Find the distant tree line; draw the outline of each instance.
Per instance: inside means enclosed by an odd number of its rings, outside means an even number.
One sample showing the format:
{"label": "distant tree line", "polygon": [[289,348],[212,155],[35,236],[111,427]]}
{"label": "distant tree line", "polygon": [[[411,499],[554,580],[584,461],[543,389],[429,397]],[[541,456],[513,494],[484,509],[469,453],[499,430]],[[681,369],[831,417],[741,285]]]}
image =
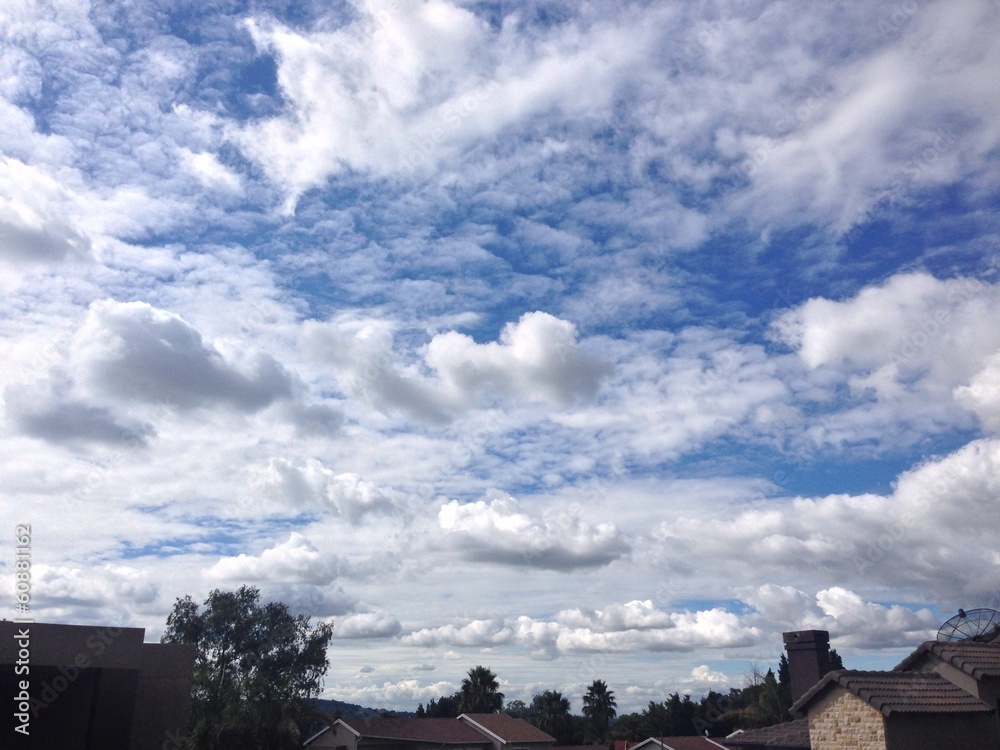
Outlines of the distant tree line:
{"label": "distant tree line", "polygon": [[[235,592],[211,591],[202,608],[189,597],[176,600],[162,638],[163,642],[196,644],[197,649],[187,750],[291,750],[301,745],[303,726],[329,725],[337,716],[318,712],[310,699],[319,693],[321,681],[328,667],[327,649],[334,631],[326,622],[311,628],[308,616],[292,614],[284,603],[260,603],[260,590],[245,586]],[[496,674],[487,666],[472,667],[456,692],[417,706],[417,717],[455,717],[463,713],[504,713],[529,721],[564,745],[603,744],[616,739],[639,741],[652,736],[726,735],[738,728],[749,729],[787,721],[792,700],[788,664],[783,654],[776,673],[753,667],[742,688],[730,688],[726,694],[712,691],[697,702],[674,691],[659,703],[652,701],[640,712],[618,716],[615,696],[603,680],[594,679],[582,699],[582,716],[572,715],[570,701],[557,691],[547,690],[534,695],[530,703],[515,699],[505,704]],[[834,649],[831,653],[831,669],[843,669],[842,660]]]}
{"label": "distant tree line", "polygon": [[[477,666],[470,670],[459,691],[419,705],[416,713],[417,717],[454,717],[467,712],[501,712],[526,720],[556,738],[557,744],[575,745],[608,743],[617,739],[640,741],[649,737],[705,735],[724,736],[738,729],[759,728],[790,720],[791,686],[787,659],[783,654],[779,661],[777,675],[771,668],[763,672],[754,664],[741,688],[730,688],[726,693],[712,691],[697,701],[678,692],[671,693],[661,702],[650,701],[643,711],[617,716],[615,695],[603,680],[594,680],[583,697],[582,716],[572,715],[569,701],[559,691],[547,690],[534,695],[530,704],[519,699],[504,704],[496,676],[488,667]],[[831,669],[843,669],[843,661],[835,650],[831,650]]]}

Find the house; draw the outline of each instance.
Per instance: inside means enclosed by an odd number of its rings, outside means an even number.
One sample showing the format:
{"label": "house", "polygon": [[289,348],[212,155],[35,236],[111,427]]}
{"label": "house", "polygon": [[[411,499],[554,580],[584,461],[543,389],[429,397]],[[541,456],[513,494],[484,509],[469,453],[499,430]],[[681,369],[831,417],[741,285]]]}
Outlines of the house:
{"label": "house", "polygon": [[[196,652],[195,645],[144,643],[144,629],[40,623],[18,623],[0,620],[0,694],[12,699],[4,713],[4,747],[59,748],[63,750],[84,750],[97,747],[125,750],[182,750],[188,722]],[[28,736],[15,728],[26,723]]]}
{"label": "house", "polygon": [[638,743],[628,743],[628,750],[720,750],[727,750],[725,745],[719,744],[719,742],[710,738],[694,735],[696,736],[658,737],[651,737]]}
{"label": "house", "polygon": [[495,750],[550,750],[554,742],[554,738],[526,721],[503,714],[466,713],[459,716],[458,720],[486,735],[492,740]]}
{"label": "house", "polygon": [[749,730],[739,730],[720,741],[731,750],[810,750],[809,724],[807,719],[800,719],[762,728]]}
{"label": "house", "polygon": [[1000,747],[995,708],[938,674],[915,671],[871,671],[839,670],[828,674],[793,705],[792,711],[808,713],[811,750],[831,750],[855,746],[864,750],[918,750],[922,748],[947,748],[951,750],[983,750]]}
{"label": "house", "polygon": [[784,634],[794,701],[790,712],[799,719],[766,728],[733,733],[723,743],[734,750],[839,750],[846,747],[867,750],[1000,750],[1000,717],[997,710],[1000,697],[1000,641],[994,633],[991,639],[925,643],[890,671],[837,670],[829,673],[829,635],[824,631],[801,631]]}
{"label": "house", "polygon": [[363,719],[339,719],[305,741],[304,745],[310,749],[331,748],[338,750],[550,750],[555,739],[523,720],[500,714],[464,714],[457,718],[411,718],[383,717]]}

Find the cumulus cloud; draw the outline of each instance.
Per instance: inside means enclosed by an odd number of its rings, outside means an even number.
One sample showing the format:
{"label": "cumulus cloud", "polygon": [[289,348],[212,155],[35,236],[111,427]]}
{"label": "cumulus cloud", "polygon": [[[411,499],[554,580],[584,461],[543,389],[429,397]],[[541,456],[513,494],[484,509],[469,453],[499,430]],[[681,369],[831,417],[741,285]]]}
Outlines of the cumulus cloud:
{"label": "cumulus cloud", "polygon": [[341,317],[324,323],[308,322],[303,326],[303,348],[314,358],[334,365],[337,381],[346,392],[371,400],[376,406],[400,410],[414,418],[435,424],[451,420],[459,411],[477,406],[487,399],[499,397],[515,403],[547,403],[560,408],[594,399],[602,379],[610,372],[610,365],[581,349],[573,324],[542,312],[527,313],[503,329],[498,342],[476,344],[471,337],[453,331],[435,335],[423,350],[425,364],[437,377],[427,376],[417,364],[402,365],[393,347],[393,326],[385,322]]}
{"label": "cumulus cloud", "polygon": [[4,391],[4,402],[6,414],[23,434],[56,444],[76,446],[92,443],[142,448],[155,433],[153,425],[124,418],[106,406],[89,404],[73,396],[69,379],[57,376],[52,381],[38,383],[32,386],[22,385],[10,385]]}
{"label": "cumulus cloud", "polygon": [[[891,495],[836,495],[814,498],[778,499],[757,502],[751,508],[737,508],[712,520],[680,517],[665,520],[654,532],[645,554],[660,555],[665,566],[686,571],[688,559],[697,559],[703,569],[725,570],[734,581],[762,576],[782,576],[782,586],[829,578],[862,586],[879,585],[896,590],[913,589],[957,606],[993,592],[990,583],[1000,571],[1000,547],[989,531],[1000,518],[995,499],[1000,493],[1000,440],[977,440],[942,458],[927,462],[901,475]],[[766,595],[779,600],[792,594],[778,590]],[[711,523],[712,535],[704,535],[705,524]]]}
{"label": "cumulus cloud", "polygon": [[318,505],[325,507],[352,523],[358,523],[370,514],[383,515],[392,513],[400,509],[399,499],[393,491],[383,488],[350,472],[337,474],[313,458],[297,464],[288,459],[271,457],[266,465],[255,470],[250,483],[255,494],[262,492],[294,507],[308,507]]}
{"label": "cumulus cloud", "polygon": [[387,638],[395,636],[401,631],[402,627],[398,619],[389,613],[382,611],[353,614],[336,620],[334,624],[334,637],[340,639],[360,639]]}
{"label": "cumulus cloud", "polygon": [[426,361],[439,375],[446,390],[457,395],[459,400],[469,400],[483,391],[492,391],[527,401],[547,402],[565,406],[594,399],[601,380],[610,373],[610,365],[579,349],[575,325],[542,312],[524,314],[518,322],[506,325],[502,331],[498,343],[476,344],[471,337],[455,332],[444,333],[434,337],[426,348]]}
{"label": "cumulus cloud", "polygon": [[631,551],[619,529],[610,523],[591,524],[571,513],[534,517],[518,510],[518,502],[510,496],[494,493],[488,499],[464,504],[454,501],[444,504],[438,514],[438,524],[444,535],[442,545],[457,550],[468,560],[561,570],[601,566],[621,557]]}
{"label": "cumulus cloud", "polygon": [[275,401],[292,396],[292,382],[288,373],[269,354],[256,354],[239,363],[227,360],[180,316],[141,302],[122,303],[106,300],[92,303],[87,318],[74,340],[75,354],[87,384],[105,395],[170,405],[183,409],[222,404],[247,412],[258,411]]}
{"label": "cumulus cloud", "polygon": [[61,185],[38,168],[9,157],[0,157],[0,251],[0,261],[14,266],[26,264],[48,264],[89,255],[91,250],[90,241],[74,224],[72,218],[72,198]]}
{"label": "cumulus cloud", "polygon": [[602,611],[596,611],[587,616],[576,610],[559,613],[552,621],[521,616],[507,620],[475,620],[462,625],[451,624],[434,628],[426,628],[404,635],[400,640],[407,645],[428,647],[445,645],[484,647],[512,643],[531,649],[538,656],[553,658],[565,653],[598,652],[632,653],[643,652],[682,652],[700,648],[717,648],[746,646],[758,643],[764,634],[757,627],[741,622],[740,617],[720,608],[695,612],[670,613],[656,610],[649,601],[609,606],[607,615]]}
{"label": "cumulus cloud", "polygon": [[330,583],[340,575],[347,564],[335,554],[321,552],[306,538],[297,532],[292,532],[287,541],[265,550],[258,556],[242,555],[222,558],[206,572],[208,576],[215,579],[241,581],[252,580],[282,583],[307,584],[322,586]]}
{"label": "cumulus cloud", "polygon": [[[775,336],[795,349],[802,362],[812,370],[835,375],[849,386],[854,398],[866,405],[832,414],[822,420],[827,436],[818,435],[817,440],[863,440],[885,429],[887,421],[915,420],[923,434],[954,425],[965,426],[970,422],[964,407],[980,415],[985,425],[992,425],[992,367],[1000,347],[1000,331],[994,326],[983,326],[982,321],[1000,318],[1000,286],[965,278],[939,280],[923,272],[895,275],[881,285],[863,288],[855,297],[840,302],[817,297],[781,315],[774,324]],[[870,408],[871,401],[879,405],[877,409]]]}

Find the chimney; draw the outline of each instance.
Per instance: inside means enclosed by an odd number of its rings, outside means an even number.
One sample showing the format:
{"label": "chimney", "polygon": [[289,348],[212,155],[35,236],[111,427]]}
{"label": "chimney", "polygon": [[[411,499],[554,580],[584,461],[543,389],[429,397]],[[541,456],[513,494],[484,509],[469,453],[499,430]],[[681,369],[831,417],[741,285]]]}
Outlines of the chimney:
{"label": "chimney", "polygon": [[791,686],[792,702],[796,701],[825,675],[830,669],[829,632],[820,630],[808,630],[783,633],[783,639],[787,653]]}

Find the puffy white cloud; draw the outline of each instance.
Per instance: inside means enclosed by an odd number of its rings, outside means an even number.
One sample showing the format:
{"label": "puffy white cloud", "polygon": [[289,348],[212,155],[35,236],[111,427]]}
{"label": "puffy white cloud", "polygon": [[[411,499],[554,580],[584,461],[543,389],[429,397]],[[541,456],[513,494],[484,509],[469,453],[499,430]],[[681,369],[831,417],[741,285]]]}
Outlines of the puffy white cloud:
{"label": "puffy white cloud", "polygon": [[73,220],[73,196],[57,181],[38,168],[9,157],[0,156],[0,256],[0,261],[15,267],[24,264],[54,263],[70,259],[82,259],[91,253],[90,241]]}
{"label": "puffy white cloud", "polygon": [[106,406],[89,404],[73,396],[69,379],[57,377],[50,381],[37,383],[32,386],[10,385],[4,391],[4,403],[6,414],[23,434],[58,444],[73,446],[95,443],[135,447],[143,447],[155,433],[154,426],[122,417]]}
{"label": "puffy white cloud", "polygon": [[542,312],[524,314],[519,321],[505,326],[498,341],[485,344],[476,344],[471,337],[455,332],[444,333],[434,337],[426,348],[426,361],[440,376],[447,391],[458,394],[460,400],[468,400],[484,390],[496,392],[523,400],[547,402],[565,406],[575,402],[592,400],[603,377],[610,373],[610,365],[580,349],[574,324]]}
{"label": "puffy white cloud", "polygon": [[973,376],[968,385],[960,386],[954,390],[955,399],[958,403],[976,414],[983,426],[994,432],[1000,432],[1000,351],[986,359],[984,368]]}
{"label": "puffy white cloud", "polygon": [[288,459],[271,457],[265,466],[254,471],[251,481],[251,491],[255,494],[261,492],[279,499],[292,506],[303,507],[319,504],[332,510],[351,523],[357,523],[370,514],[388,514],[400,509],[399,499],[393,491],[378,486],[354,473],[349,472],[338,474],[327,468],[317,459],[308,459],[299,465]]}
{"label": "puffy white cloud", "polygon": [[254,580],[281,583],[308,584],[319,586],[329,584],[340,575],[346,563],[333,553],[320,552],[305,536],[293,531],[287,541],[265,550],[258,557],[242,554],[235,557],[222,558],[206,572],[208,576],[215,579],[239,581]]}
{"label": "puffy white cloud", "polygon": [[[880,586],[895,590],[911,589],[956,605],[993,593],[992,579],[1000,569],[1000,547],[989,531],[1000,518],[995,498],[1000,494],[1000,440],[977,440],[945,457],[927,462],[901,475],[891,495],[848,495],[759,501],[749,508],[733,508],[709,521],[706,517],[665,519],[641,553],[658,556],[666,566],[685,571],[689,560],[697,559],[702,570],[725,570],[734,584],[765,576],[778,585],[799,587],[833,578],[853,586]],[[766,608],[793,606],[802,603],[794,592],[784,589],[760,592],[755,600]],[[713,534],[703,533],[709,523]]]}
{"label": "puffy white cloud", "polygon": [[[863,288],[855,297],[840,302],[817,297],[781,315],[774,325],[775,335],[795,349],[805,366],[823,373],[831,373],[848,384],[854,397],[865,405],[828,414],[814,432],[816,440],[865,440],[885,431],[886,422],[913,421],[918,427],[917,435],[955,425],[967,426],[970,421],[961,406],[980,414],[985,425],[992,425],[992,364],[1000,347],[1000,329],[982,325],[982,321],[1000,318],[1000,286],[965,278],[939,280],[923,272],[893,276],[882,285]],[[873,400],[880,408],[870,408]]]}
{"label": "puffy white cloud", "polygon": [[493,493],[488,499],[464,504],[454,501],[443,504],[438,515],[438,524],[444,534],[442,545],[460,551],[465,558],[477,561],[562,570],[605,565],[629,552],[629,548],[619,529],[610,523],[589,524],[574,513],[561,513],[535,518],[518,510],[518,502],[511,497]]}
{"label": "puffy white cloud", "polygon": [[312,358],[332,364],[339,384],[346,392],[367,398],[379,407],[398,409],[416,419],[433,423],[447,422],[461,410],[475,407],[489,397],[501,397],[516,403],[548,403],[560,408],[594,399],[602,379],[611,371],[609,365],[580,348],[574,325],[541,311],[524,314],[518,322],[504,326],[498,342],[476,344],[471,337],[453,331],[435,335],[424,349],[424,361],[438,377],[428,377],[416,365],[402,366],[393,348],[393,326],[385,322],[341,317],[325,323],[308,322],[303,325],[303,348]]}
{"label": "puffy white cloud", "polygon": [[379,611],[375,612],[353,614],[334,620],[334,637],[340,639],[355,639],[386,638],[394,636],[401,632],[402,627],[398,619],[388,612]]}
{"label": "puffy white cloud", "polygon": [[513,637],[513,631],[501,620],[474,620],[463,625],[450,624],[432,628],[425,628],[408,633],[401,637],[403,644],[425,647],[444,645],[468,647],[481,647],[497,645],[510,642]]}
{"label": "puffy white cloud", "polygon": [[238,364],[228,361],[189,324],[177,315],[141,302],[122,303],[106,300],[91,304],[87,318],[74,340],[75,355],[86,383],[104,395],[165,404],[186,409],[223,403],[247,412],[260,410],[278,399],[292,397],[292,381],[287,372],[269,354],[257,354]]}

